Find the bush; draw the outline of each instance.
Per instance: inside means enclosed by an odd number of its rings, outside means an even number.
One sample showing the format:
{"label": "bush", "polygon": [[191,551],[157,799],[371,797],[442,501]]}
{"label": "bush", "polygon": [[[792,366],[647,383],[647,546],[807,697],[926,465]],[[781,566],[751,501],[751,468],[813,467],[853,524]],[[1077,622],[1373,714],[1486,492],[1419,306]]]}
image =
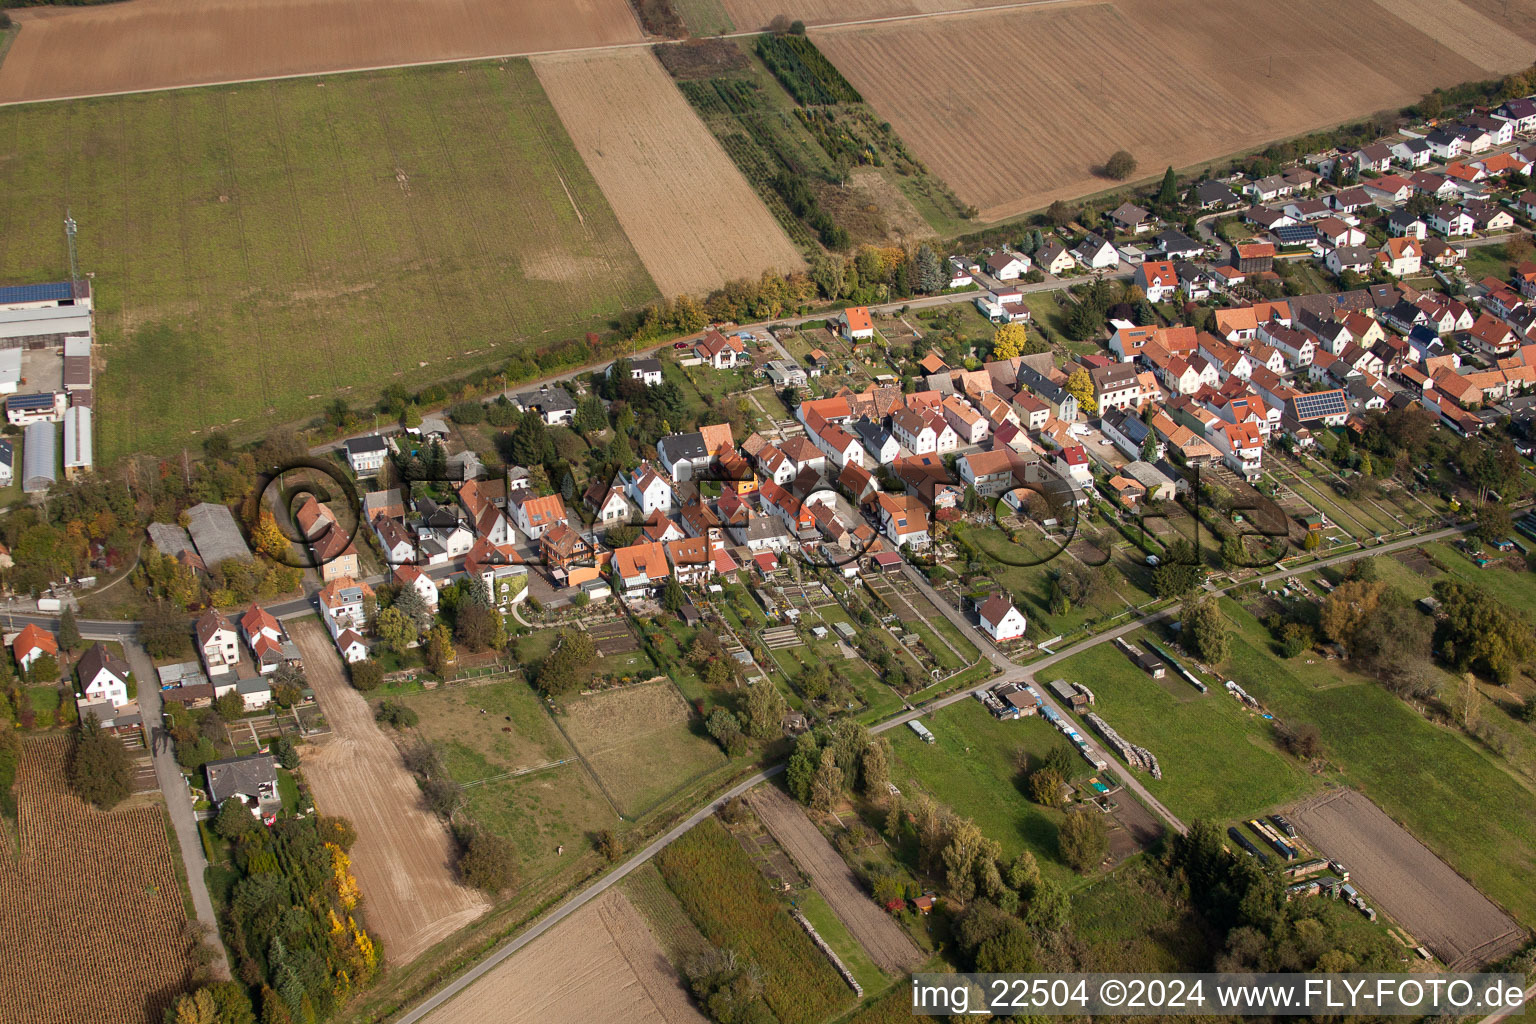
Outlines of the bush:
{"label": "bush", "polygon": [[610,863],[616,863],[624,854],[624,846],[621,838],[611,829],[606,829],[598,834],[595,843],[595,848]]}
{"label": "bush", "polygon": [[1105,172],[1107,176],[1115,180],[1123,181],[1129,179],[1135,172],[1137,165],[1137,161],[1128,151],[1120,150],[1110,156],[1105,166]]}
{"label": "bush", "polygon": [[373,659],[369,658],[349,665],[349,672],[353,687],[361,692],[371,692],[383,683],[383,669],[381,664]]}
{"label": "bush", "polygon": [[483,422],[486,417],[486,409],[479,401],[464,401],[451,406],[448,412],[449,417],[457,424],[466,425],[475,425]]}
{"label": "bush", "polygon": [[1102,814],[1095,811],[1080,809],[1068,814],[1059,829],[1058,840],[1063,860],[1078,873],[1088,873],[1102,862],[1108,851],[1107,827]]}
{"label": "bush", "polygon": [[459,785],[451,779],[439,776],[427,779],[420,784],[428,808],[445,820],[451,819],[459,805],[462,795]]}
{"label": "bush", "polygon": [[1293,726],[1281,725],[1277,727],[1278,737],[1283,748],[1299,758],[1310,759],[1318,753],[1321,745],[1320,732],[1316,725],[1309,723],[1300,723]]}
{"label": "bush", "polygon": [[507,839],[478,830],[473,830],[461,835],[460,840],[462,850],[458,867],[464,883],[494,896],[511,887],[516,880],[515,849]]}
{"label": "bush", "polygon": [[394,701],[385,700],[380,703],[376,710],[375,715],[377,721],[399,729],[414,727],[419,723],[419,716],[415,710],[404,704]]}
{"label": "bush", "polygon": [[349,851],[358,838],[355,828],[347,818],[338,816],[322,816],[317,819],[316,826],[323,842],[334,844],[344,851]]}
{"label": "bush", "polygon": [[213,831],[222,838],[233,841],[256,827],[257,822],[250,810],[239,798],[229,798],[224,801],[213,824]]}

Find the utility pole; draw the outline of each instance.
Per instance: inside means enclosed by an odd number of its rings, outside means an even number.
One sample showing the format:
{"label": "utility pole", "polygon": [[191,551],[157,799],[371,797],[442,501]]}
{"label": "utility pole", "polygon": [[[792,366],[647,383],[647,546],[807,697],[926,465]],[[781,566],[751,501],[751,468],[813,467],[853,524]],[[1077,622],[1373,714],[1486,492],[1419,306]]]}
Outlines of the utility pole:
{"label": "utility pole", "polygon": [[70,275],[72,290],[78,283],[79,277],[77,261],[76,241],[77,227],[76,223],[67,208],[66,214],[65,225],[70,266]]}

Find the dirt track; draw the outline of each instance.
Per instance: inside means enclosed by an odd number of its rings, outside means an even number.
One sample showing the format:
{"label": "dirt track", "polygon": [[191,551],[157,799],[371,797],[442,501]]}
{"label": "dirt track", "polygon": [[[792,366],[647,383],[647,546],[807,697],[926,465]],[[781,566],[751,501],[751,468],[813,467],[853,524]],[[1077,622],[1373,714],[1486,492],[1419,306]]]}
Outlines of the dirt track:
{"label": "dirt track", "polygon": [[750,798],[752,806],[777,841],[812,882],[878,967],[890,975],[900,976],[916,967],[923,959],[919,951],[899,925],[863,892],[849,866],[798,806],[776,787],[765,785],[754,790]]}
{"label": "dirt track", "polygon": [[308,619],[291,623],[291,634],[303,656],[306,675],[334,732],[327,740],[302,747],[304,771],[320,812],[350,818],[359,836],[352,852],[353,866],[363,893],[368,925],[382,937],[387,961],[403,965],[480,914],[488,905],[477,893],[458,884],[452,874],[450,838],[440,821],[423,807],[419,788],[402,764],[398,750],[375,722],[370,705],[346,682],[343,666],[322,624]]}
{"label": "dirt track", "polygon": [[1316,796],[1288,813],[1298,830],[1329,857],[1343,862],[1364,895],[1407,928],[1453,970],[1474,970],[1518,948],[1526,935],[1513,920],[1366,797],[1352,790],[1332,790]]}
{"label": "dirt track", "polygon": [[0,102],[57,98],[312,73],[641,41],[642,33],[625,0],[367,0],[136,0],[90,7],[30,8],[11,15],[23,27],[0,68]]}
{"label": "dirt track", "polygon": [[478,981],[457,998],[427,1018],[428,1024],[588,1024],[592,1022],[622,1021],[626,1024],[706,1024],[706,1020],[689,1000],[676,973],[639,913],[616,888],[603,895]]}
{"label": "dirt track", "polygon": [[765,270],[791,271],[804,269],[802,257],[649,49],[624,49],[592,53],[537,57],[532,62],[541,84],[648,271],[664,295],[702,294],[739,277],[755,279]]}

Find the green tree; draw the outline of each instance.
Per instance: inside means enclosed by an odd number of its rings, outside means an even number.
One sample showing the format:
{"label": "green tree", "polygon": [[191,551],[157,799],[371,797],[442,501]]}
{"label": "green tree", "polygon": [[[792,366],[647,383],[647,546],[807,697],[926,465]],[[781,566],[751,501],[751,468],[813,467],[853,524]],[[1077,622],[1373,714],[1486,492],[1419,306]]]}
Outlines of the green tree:
{"label": "green tree", "polygon": [[60,670],[57,659],[52,654],[43,654],[32,661],[27,673],[29,680],[34,683],[54,683],[60,679]]}
{"label": "green tree", "polygon": [[146,608],[141,619],[139,636],[147,651],[153,658],[160,659],[178,656],[190,648],[190,626],[182,612],[169,602],[161,600],[152,603]]}
{"label": "green tree", "polygon": [[930,245],[924,243],[919,247],[916,257],[916,286],[918,291],[929,294],[941,291],[947,282],[938,256]]}
{"label": "green tree", "polygon": [[239,719],[244,711],[244,701],[242,697],[237,691],[232,689],[214,700],[214,708],[220,719],[226,722],[233,722]]}
{"label": "green tree", "polygon": [[213,824],[214,831],[222,838],[233,841],[257,828],[257,823],[249,808],[239,798],[228,798],[223,802]]}
{"label": "green tree", "polygon": [[212,994],[207,988],[180,995],[175,1001],[170,1016],[170,1024],[218,1024],[217,1011]]}
{"label": "green tree", "polygon": [[666,610],[675,614],[679,612],[688,602],[687,595],[675,576],[669,575],[662,591],[661,598],[661,603]]}
{"label": "green tree", "polygon": [[552,443],[542,417],[535,415],[523,417],[519,425],[513,433],[508,448],[508,455],[511,462],[516,465],[527,467],[539,465],[551,460],[554,454]]}
{"label": "green tree", "polygon": [[[397,604],[381,610],[376,617],[376,632],[381,642],[388,648],[398,654],[403,654],[419,639],[418,627],[408,614],[400,609]],[[414,593],[414,588],[408,591]]]}
{"label": "green tree", "polygon": [[786,783],[792,795],[802,803],[808,803],[820,759],[820,753],[817,742],[811,733],[807,732],[801,734],[797,739],[795,749],[786,766]]}
{"label": "green tree", "polygon": [[744,750],[745,740],[740,721],[736,715],[723,706],[716,706],[706,720],[705,727],[710,736],[716,740],[728,755],[735,756]]}
{"label": "green tree", "polygon": [[463,842],[463,849],[458,866],[465,884],[494,896],[512,887],[516,880],[516,852],[511,842],[499,836],[480,830],[474,830]]}
{"label": "green tree", "polygon": [[1172,208],[1178,201],[1178,180],[1173,168],[1169,166],[1166,170],[1160,186],[1156,201],[1159,206],[1166,208]]}
{"label": "green tree", "polygon": [[595,644],[589,634],[572,630],[563,630],[558,634],[554,645],[537,672],[536,678],[539,688],[547,697],[562,697],[574,692],[586,681],[587,671],[597,655]]}
{"label": "green tree", "polygon": [[130,793],[132,772],[127,752],[120,739],[102,730],[94,714],[90,712],[80,725],[69,766],[69,775],[72,788],[80,798],[103,810],[113,808]]}
{"label": "green tree", "polygon": [[1536,648],[1530,624],[1521,616],[1487,592],[1474,586],[1443,578],[1434,585],[1435,596],[1440,601],[1442,614],[1435,632],[1442,656],[1461,672],[1471,671],[1487,676],[1503,686],[1512,682],[1521,668],[1531,661]]}
{"label": "green tree", "polygon": [[1043,767],[1029,774],[1028,787],[1031,799],[1042,806],[1058,807],[1062,804],[1060,790],[1064,780],[1062,774],[1056,769],[1049,767]]}
{"label": "green tree", "polygon": [[1059,828],[1058,841],[1063,860],[1078,873],[1087,874],[1103,861],[1108,851],[1108,835],[1103,816],[1096,811],[1079,809],[1067,814]]}
{"label": "green tree", "polygon": [[1226,658],[1230,640],[1227,619],[1214,596],[1207,594],[1185,600],[1181,613],[1185,645],[1200,659],[1210,665],[1218,664]]}
{"label": "green tree", "polygon": [[438,624],[428,631],[426,647],[426,661],[429,668],[436,676],[445,676],[456,658],[456,653],[448,627],[444,624]]}
{"label": "green tree", "polygon": [[582,434],[593,433],[605,429],[608,425],[607,414],[600,397],[590,393],[579,400],[572,424],[573,429]]}
{"label": "green tree", "polygon": [[1140,461],[1153,462],[1157,461],[1158,439],[1156,433],[1149,429],[1140,452]]}
{"label": "green tree", "polygon": [[865,744],[860,761],[860,775],[865,796],[873,800],[883,799],[890,796],[889,788],[891,780],[891,757],[889,741],[882,737],[875,737]]}
{"label": "green tree", "polygon": [[761,680],[749,687],[747,703],[746,730],[751,737],[760,740],[769,740],[782,733],[783,719],[789,708],[783,696],[773,684],[766,680]]}
{"label": "green tree", "polygon": [[83,641],[79,631],[74,610],[71,605],[65,605],[61,613],[57,635],[59,649],[67,654],[71,654],[80,649]]}

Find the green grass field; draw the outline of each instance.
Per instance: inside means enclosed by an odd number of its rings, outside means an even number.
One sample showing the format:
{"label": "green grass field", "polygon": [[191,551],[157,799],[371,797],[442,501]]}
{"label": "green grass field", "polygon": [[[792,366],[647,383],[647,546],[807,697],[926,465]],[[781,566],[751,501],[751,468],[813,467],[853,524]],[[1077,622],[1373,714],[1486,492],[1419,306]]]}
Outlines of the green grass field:
{"label": "green grass field", "polygon": [[69,273],[62,223],[67,208],[78,222],[80,270],[93,275],[102,359],[97,398],[97,460],[140,450],[171,451],[218,426],[243,435],[316,414],[339,394],[358,406],[371,405],[386,384],[420,385],[604,328],[615,315],[658,294],[525,61],[516,60],[146,94],[71,103],[8,107],[0,118],[0,282],[60,280]]}
{"label": "green grass field", "polygon": [[[1185,821],[1197,818],[1227,819],[1250,815],[1295,799],[1316,788],[1317,783],[1274,747],[1269,723],[1246,710],[1217,684],[1203,695],[1170,670],[1162,680],[1154,680],[1134,666],[1124,654],[1107,642],[1053,667],[1048,675],[1088,684],[1098,700],[1093,709],[1126,740],[1147,747],[1158,759],[1165,778],[1157,781],[1144,774],[1137,776],[1155,796]],[[1130,770],[1111,753],[1110,758],[1121,772]]]}
{"label": "green grass field", "polygon": [[1014,763],[1017,751],[1026,750],[1038,760],[1054,747],[1069,751],[1077,774],[1087,776],[1091,769],[1062,734],[1037,717],[1004,722],[993,718],[979,703],[968,699],[921,719],[934,734],[937,742],[926,745],[906,726],[888,731],[894,755],[892,779],[908,798],[922,792],[978,824],[984,834],[1000,843],[1005,862],[1027,849],[1033,851],[1045,876],[1070,886],[1077,877],[1060,860],[1056,835],[1063,813],[1032,803],[1020,789],[1020,774]]}
{"label": "green grass field", "polygon": [[[421,717],[416,733],[439,749],[449,775],[460,784],[477,783],[464,788],[464,808],[480,826],[512,840],[518,850],[520,873],[530,882],[543,880],[575,865],[575,858],[556,853],[561,844],[576,850],[589,849],[588,835],[606,827],[622,828],[617,816],[542,707],[533,691],[523,682],[517,680],[483,686],[446,689],[401,697]],[[509,778],[496,778],[509,771],[560,760],[568,763]]]}
{"label": "green grass field", "polygon": [[1536,922],[1536,892],[1529,883],[1536,871],[1536,804],[1531,787],[1515,778],[1495,756],[1472,744],[1461,733],[1430,723],[1381,687],[1331,662],[1277,659],[1269,652],[1265,629],[1242,608],[1227,600],[1225,606],[1236,628],[1228,664],[1234,678],[1286,721],[1314,723],[1320,731],[1326,756],[1343,771],[1344,781],[1359,789],[1482,890],[1527,925]]}

